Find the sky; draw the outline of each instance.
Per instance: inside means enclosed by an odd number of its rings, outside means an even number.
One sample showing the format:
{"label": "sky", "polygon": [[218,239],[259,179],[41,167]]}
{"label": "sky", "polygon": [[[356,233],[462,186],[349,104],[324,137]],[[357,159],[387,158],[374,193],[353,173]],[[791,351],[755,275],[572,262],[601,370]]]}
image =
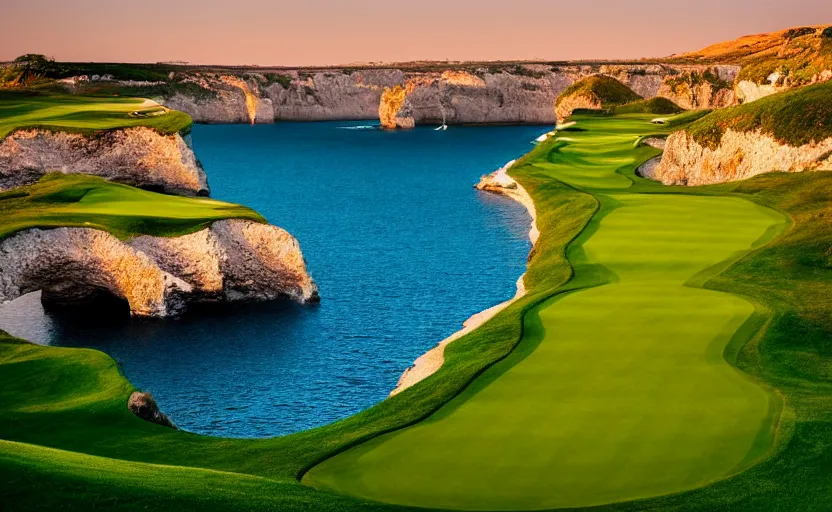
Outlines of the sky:
{"label": "sky", "polygon": [[138,62],[184,61],[199,64],[295,66],[424,60],[528,60],[619,59],[662,56],[696,50],[713,43],[746,35],[805,25],[832,24],[832,1],[824,0],[424,0],[130,0],[0,0],[0,61],[7,61],[25,53],[42,53],[61,61]]}

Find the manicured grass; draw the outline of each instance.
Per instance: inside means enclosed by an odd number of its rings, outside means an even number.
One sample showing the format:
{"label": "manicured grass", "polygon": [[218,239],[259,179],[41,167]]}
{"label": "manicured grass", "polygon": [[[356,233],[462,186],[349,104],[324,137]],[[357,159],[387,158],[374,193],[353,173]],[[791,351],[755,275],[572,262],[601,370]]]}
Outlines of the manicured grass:
{"label": "manicured grass", "polygon": [[524,340],[511,356],[488,371],[436,414],[413,427],[383,436],[329,460],[307,473],[306,484],[372,500],[419,506],[475,510],[524,510],[588,506],[650,497],[696,488],[735,472],[771,449],[773,424],[779,414],[780,400],[730,366],[720,355],[756,310],[753,304],[737,296],[684,286],[697,274],[748,249],[760,239],[768,241],[785,222],[783,215],[740,198],[645,194],[616,190],[630,187],[633,182],[616,170],[638,164],[640,150],[633,147],[646,118],[609,121],[599,117],[577,125],[589,130],[570,134],[535,164],[556,178],[586,190],[607,189],[606,193],[595,192],[602,208],[568,254],[577,273],[572,285],[594,287],[554,297],[527,314]]}
{"label": "manicured grass", "polygon": [[70,227],[84,227],[105,230],[124,240],[139,235],[176,236],[200,230],[217,220],[229,218],[242,218],[265,223],[261,216],[247,207],[206,198],[198,198],[164,195],[110,182],[98,177],[83,175],[49,174],[34,185],[0,194],[0,240],[20,230],[35,228]]}
{"label": "manicured grass", "polygon": [[[168,110],[155,106],[143,106],[144,99],[113,97],[101,97],[79,96],[33,91],[0,91],[0,139],[17,130],[34,128],[55,131],[61,131],[91,135],[101,131],[143,126],[155,129],[163,134],[173,134],[189,129],[192,123],[190,116],[181,112]],[[140,115],[130,115],[137,111]]]}
{"label": "manicured grass", "polygon": [[625,104],[614,108],[613,111],[616,114],[664,114],[666,115],[675,114],[685,111],[680,107],[670,100],[662,97],[655,97],[650,99],[641,100]]}
{"label": "manicured grass", "polygon": [[641,100],[642,98],[628,87],[614,78],[603,75],[594,75],[578,81],[561,93],[557,100],[556,104],[560,104],[565,98],[573,96],[589,96],[597,98],[604,109],[609,108],[617,105],[621,105]]}
{"label": "manicured grass", "polygon": [[[552,150],[564,142],[552,139],[522,158],[511,172],[534,197],[542,236],[531,259],[526,281],[531,294],[447,349],[445,367],[421,384],[351,418],[318,429],[276,439],[232,440],[197,436],[145,423],[131,415],[124,406],[132,388],[119,374],[113,360],[98,351],[32,346],[0,335],[0,438],[30,445],[25,447],[4,443],[0,450],[0,492],[7,510],[145,510],[149,509],[325,511],[408,510],[403,507],[354,500],[301,486],[296,480],[311,466],[351,446],[422,419],[453,398],[487,366],[511,353],[533,308],[559,291],[606,281],[608,274],[579,268],[583,281],[571,281],[572,269],[564,258],[566,246],[580,233],[597,210],[600,196],[610,196],[609,191],[581,192],[557,179],[545,165]],[[832,337],[832,224],[824,220],[832,217],[832,173],[775,174],[759,176],[746,182],[699,188],[666,187],[634,177],[634,165],[659,153],[657,149],[634,146],[636,153],[618,169],[634,183],[626,192],[737,196],[778,209],[789,215],[793,226],[780,238],[726,267],[698,276],[696,285],[747,295],[760,307],[757,324],[742,328],[747,335],[764,325],[748,344],[739,338],[730,344],[724,358],[747,372],[774,385],[786,403],[777,432],[776,454],[734,477],[682,494],[607,506],[602,510],[671,511],[826,510],[832,499],[829,469],[832,465],[832,358],[828,342]],[[634,134],[649,135],[685,125],[674,120],[660,127],[626,116],[605,121],[626,123]],[[250,481],[228,472],[267,477],[268,481]],[[225,471],[211,479],[193,468]],[[579,118],[579,126],[605,118]],[[569,138],[583,133],[576,131],[560,134]],[[594,222],[581,241],[596,229]],[[65,450],[58,453],[35,445]],[[134,463],[163,464],[164,468]]]}
{"label": "manicured grass", "polygon": [[782,143],[797,146],[819,141],[832,136],[832,82],[826,82],[768,96],[753,102],[712,112],[686,129],[700,144],[713,148],[719,145],[723,134],[729,129],[741,132],[753,131],[759,129],[764,133],[769,134]]}

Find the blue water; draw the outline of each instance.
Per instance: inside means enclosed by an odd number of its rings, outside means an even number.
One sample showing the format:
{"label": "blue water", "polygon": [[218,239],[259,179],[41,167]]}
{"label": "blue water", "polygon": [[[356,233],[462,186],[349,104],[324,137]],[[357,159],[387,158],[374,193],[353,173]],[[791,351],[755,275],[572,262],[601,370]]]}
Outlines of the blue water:
{"label": "blue water", "polygon": [[134,320],[98,315],[91,318],[43,312],[36,294],[0,307],[0,328],[44,344],[101,349],[115,358],[135,386],[152,392],[162,408],[182,429],[212,435],[254,437],[280,435],[322,425],[358,412],[387,397],[401,374],[417,357],[460,328],[466,317],[511,297],[529,251],[529,217],[517,203],[472,189],[479,176],[530,150],[530,141],[545,131],[543,127],[455,127],[440,133],[426,127],[406,132],[352,129],[366,123],[330,123],[194,126],[194,147],[208,174],[213,197],[249,205],[298,238],[322,298],[320,305],[305,308],[289,303],[246,305],[193,314],[179,320]]}

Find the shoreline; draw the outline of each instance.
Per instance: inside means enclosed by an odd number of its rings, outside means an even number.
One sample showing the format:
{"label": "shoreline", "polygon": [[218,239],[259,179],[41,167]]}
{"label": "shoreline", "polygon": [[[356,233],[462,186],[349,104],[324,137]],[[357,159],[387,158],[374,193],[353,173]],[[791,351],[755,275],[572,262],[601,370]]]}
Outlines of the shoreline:
{"label": "shoreline", "polygon": [[[516,283],[517,291],[512,298],[477,313],[465,320],[462,328],[441,341],[434,347],[427,352],[417,358],[411,366],[404,370],[395,387],[388,396],[394,396],[417,384],[437,372],[444,365],[444,351],[449,344],[470,333],[527,294],[524,280],[526,275],[525,270]],[[531,218],[529,233],[529,239],[532,245],[530,252],[534,250],[540,235],[537,225],[537,216],[534,202],[526,190],[508,174],[508,170],[513,166],[516,160],[512,160],[496,171],[487,175],[483,175],[474,188],[483,191],[503,195],[521,204],[527,211]]]}

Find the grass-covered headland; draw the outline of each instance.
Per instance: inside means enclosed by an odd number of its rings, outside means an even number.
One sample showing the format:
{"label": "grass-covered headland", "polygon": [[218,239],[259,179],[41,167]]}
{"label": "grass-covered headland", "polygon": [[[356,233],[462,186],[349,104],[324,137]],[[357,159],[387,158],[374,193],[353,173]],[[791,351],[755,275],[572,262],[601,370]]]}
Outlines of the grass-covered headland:
{"label": "grass-covered headland", "polygon": [[[261,222],[266,222],[259,214],[246,207],[205,198],[180,197],[151,192],[87,175],[67,175],[53,172],[32,185],[0,193],[0,240],[20,231],[31,228],[82,227],[104,230],[124,240],[139,235],[176,236],[197,231],[220,219],[241,218]],[[0,91],[0,140],[18,130],[34,129],[57,132],[79,133],[92,137],[107,131],[146,126],[162,134],[175,134],[188,130],[192,123],[190,116],[181,112],[170,110],[141,98],[76,96],[29,89]]]}
{"label": "grass-covered headland", "polygon": [[123,97],[102,97],[76,96],[46,91],[28,90],[0,90],[0,140],[16,130],[31,129],[77,133],[89,135],[104,131],[143,126],[154,129],[162,134],[173,134],[189,129],[192,123],[190,116],[181,112],[170,110],[155,104],[149,104],[143,99]]}
{"label": "grass-covered headland", "polygon": [[0,193],[0,240],[19,231],[33,228],[78,227],[100,229],[123,239],[128,239],[138,235],[179,236],[200,230],[218,219],[241,218],[261,222],[266,222],[260,215],[247,207],[206,198],[183,197],[161,194],[107,181],[97,176],[50,174],[31,186]]}
{"label": "grass-covered headland", "polygon": [[765,97],[756,101],[715,111],[704,117],[686,129],[699,144],[713,148],[719,145],[723,134],[729,129],[740,132],[746,132],[758,130],[773,137],[781,143],[797,146],[820,141],[832,136],[832,81],[798,88],[782,93]]}
{"label": "grass-covered headland", "polygon": [[[518,452],[533,454],[518,470],[560,468],[558,457],[584,456],[589,469],[609,458],[614,467],[632,456],[637,470],[607,482],[614,499],[646,498],[604,506],[605,510],[823,510],[832,499],[832,409],[829,341],[832,337],[832,231],[832,174],[767,174],[744,182],[697,188],[665,187],[636,177],[634,169],[660,151],[639,143],[642,138],[680,128],[697,117],[686,113],[664,125],[651,124],[652,113],[607,116],[577,116],[577,126],[541,144],[510,170],[535,200],[541,237],[530,259],[526,281],[529,294],[473,332],[447,347],[445,366],[422,383],[355,416],[321,428],[273,439],[249,440],[204,437],[153,425],[134,417],[124,405],[133,389],[110,357],[93,350],[41,347],[0,334],[0,492],[7,510],[362,510],[402,510],[406,507],[371,502],[315,490],[298,482],[309,470],[328,460],[309,477],[346,456],[387,443],[386,437],[407,436],[421,428],[443,428],[456,416],[505,398],[516,410],[488,426],[500,435],[514,428]],[[558,318],[560,307],[598,292],[599,303],[572,305],[576,312],[609,312],[609,318],[585,316],[586,325],[607,331],[639,314],[628,295],[605,297],[604,290],[653,283],[697,302],[689,311],[709,311],[709,297],[738,304],[710,344],[690,344],[690,359],[720,375],[692,387],[662,386],[665,396],[636,400],[626,392],[646,383],[621,381],[622,407],[593,423],[600,442],[563,445],[574,453],[548,451],[591,417],[572,396],[608,400],[602,391],[623,362],[632,364],[634,378],[661,379],[661,367],[643,366],[645,360],[676,361],[682,346],[615,344],[633,333],[610,331],[596,347],[564,346],[558,331],[546,329],[546,315],[563,322],[581,321],[579,314]],[[618,422],[664,402],[679,404],[688,415],[658,430],[679,437],[694,455],[723,424],[730,433],[717,470],[707,464],[693,465],[688,479],[665,455],[672,455],[673,438],[660,438],[672,450],[650,455],[649,436],[658,425]],[[444,461],[443,473],[479,461],[482,470],[500,465],[500,452],[483,443],[471,460],[442,459],[441,447],[428,443],[405,445],[421,457],[418,468]],[[530,365],[542,365],[528,375],[544,375],[558,392],[527,411],[521,407],[522,372]],[[37,185],[49,207],[88,208],[83,197],[50,196],[48,180]],[[545,481],[526,479],[533,489],[499,504],[501,508],[522,508]],[[22,216],[36,215],[37,201],[17,193],[0,201],[20,201]],[[711,320],[704,320],[677,341],[703,340]],[[739,389],[744,409],[740,415],[723,400]],[[455,506],[461,506],[475,480],[464,480]],[[652,474],[647,490],[625,475]],[[373,477],[394,482],[403,475],[389,471]],[[665,282],[665,269],[688,285]],[[648,499],[669,482],[670,495]],[[596,373],[571,372],[570,359],[577,369],[597,369]],[[472,446],[465,435],[455,450]],[[367,496],[348,483],[344,491]],[[185,208],[204,216],[201,205]],[[761,409],[760,397],[768,397],[769,408]],[[786,231],[776,217],[790,219]],[[673,322],[651,326],[673,330]],[[689,407],[702,407],[700,415],[691,415]],[[115,192],[105,190],[93,203]],[[542,416],[530,420],[536,406]],[[620,451],[594,450],[607,445]],[[642,287],[643,301],[652,296]],[[687,212],[684,205],[702,205]]]}

